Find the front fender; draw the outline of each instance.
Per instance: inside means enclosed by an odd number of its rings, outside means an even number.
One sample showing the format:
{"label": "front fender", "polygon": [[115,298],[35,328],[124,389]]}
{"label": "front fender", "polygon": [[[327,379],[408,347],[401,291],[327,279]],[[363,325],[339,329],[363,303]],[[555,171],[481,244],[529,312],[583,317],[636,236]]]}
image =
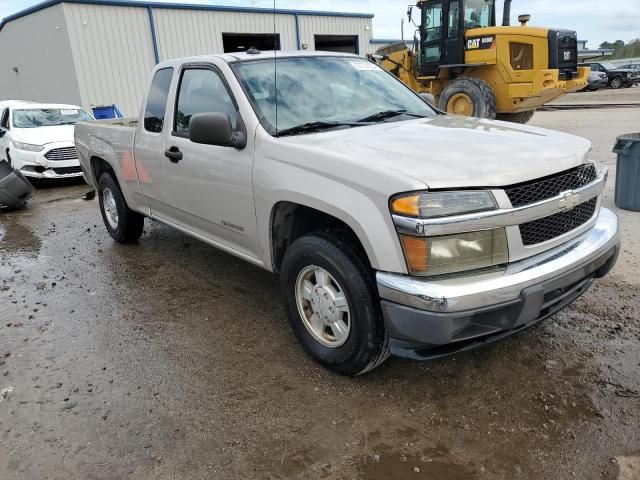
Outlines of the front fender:
{"label": "front fender", "polygon": [[304,168],[297,168],[289,164],[263,159],[257,163],[254,178],[261,180],[253,185],[255,189],[256,212],[260,242],[264,256],[264,265],[274,265],[271,236],[272,213],[277,204],[284,201],[312,208],[337,218],[349,226],[357,236],[364,248],[372,267],[377,270],[401,273],[407,273],[405,261],[388,207],[388,194],[354,186],[329,176],[314,175]]}

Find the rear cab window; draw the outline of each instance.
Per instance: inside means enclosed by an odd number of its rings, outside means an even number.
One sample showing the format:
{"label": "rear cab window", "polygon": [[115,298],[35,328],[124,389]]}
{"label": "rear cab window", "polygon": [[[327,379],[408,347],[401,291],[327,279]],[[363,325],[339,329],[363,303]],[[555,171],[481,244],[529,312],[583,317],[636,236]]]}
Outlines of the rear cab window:
{"label": "rear cab window", "polygon": [[152,81],[145,109],[144,120],[144,129],[149,132],[154,133],[161,133],[164,127],[164,123],[170,86],[173,76],[173,68],[164,68],[156,72]]}

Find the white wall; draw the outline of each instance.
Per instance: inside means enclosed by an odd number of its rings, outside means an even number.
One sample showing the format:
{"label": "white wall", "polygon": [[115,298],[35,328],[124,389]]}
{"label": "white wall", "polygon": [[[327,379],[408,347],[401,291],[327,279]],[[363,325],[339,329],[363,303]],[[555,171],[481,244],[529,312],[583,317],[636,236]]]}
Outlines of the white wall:
{"label": "white wall", "polygon": [[[92,106],[116,103],[126,116],[137,116],[155,61],[149,14],[147,7],[112,6],[70,3],[63,3],[6,23],[0,34],[0,99],[20,99],[81,104],[87,110]],[[283,50],[297,50],[296,17],[292,14],[252,13],[154,8],[152,12],[160,61],[183,56],[223,53],[222,33],[274,33],[274,19]],[[360,54],[369,53],[372,34],[372,18],[356,17],[298,15],[302,44],[308,44],[311,50],[315,49],[314,35],[358,35]],[[13,66],[19,67],[19,76],[10,70]]]}
{"label": "white wall", "polygon": [[[266,34],[274,32],[274,16],[270,14],[254,13],[245,13],[157,8],[153,10],[160,60],[165,60],[185,56],[224,53],[222,33],[262,33]],[[295,22],[293,15],[275,15],[276,30],[280,35],[281,49],[286,50],[293,50],[297,49]]]}
{"label": "white wall", "polygon": [[[62,5],[56,5],[7,23],[0,32],[0,99],[11,99],[58,103],[79,104],[81,100],[75,75]],[[18,74],[13,71],[14,67],[18,68]]]}
{"label": "white wall", "polygon": [[312,16],[306,15],[300,15],[301,43],[309,45],[309,50],[316,50],[314,39],[315,35],[359,35],[359,51],[361,55],[367,54],[370,48],[369,46],[372,35],[372,18],[348,17]]}
{"label": "white wall", "polygon": [[148,83],[150,73],[155,65],[148,10],[142,7],[131,7],[72,4],[63,5],[69,29],[71,48],[76,71],[82,104],[86,107],[116,103],[126,116],[137,116],[140,109],[140,103]]}

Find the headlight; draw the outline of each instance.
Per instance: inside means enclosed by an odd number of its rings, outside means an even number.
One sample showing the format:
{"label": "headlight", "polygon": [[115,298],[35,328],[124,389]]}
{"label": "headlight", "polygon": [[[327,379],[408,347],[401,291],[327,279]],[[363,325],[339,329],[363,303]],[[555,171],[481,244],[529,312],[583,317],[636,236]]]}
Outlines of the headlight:
{"label": "headlight", "polygon": [[[409,272],[414,275],[428,276],[462,272],[504,264],[508,262],[508,248],[505,228],[434,237],[420,237],[409,234],[405,231],[400,231],[400,239]],[[427,192],[400,195],[392,198],[390,205],[392,213],[397,216],[429,219],[452,216],[495,210],[498,206],[491,192],[484,190],[465,190],[467,191]]]}
{"label": "headlight", "polygon": [[391,200],[391,210],[393,214],[418,218],[434,218],[486,211],[496,209],[497,205],[493,196],[489,191],[451,191],[449,192],[429,192],[397,196]]}
{"label": "headlight", "polygon": [[437,237],[416,237],[400,234],[400,238],[410,274],[426,276],[455,273],[501,265],[508,262],[508,250],[506,233],[505,228]]}
{"label": "headlight", "polygon": [[15,149],[31,152],[38,152],[42,151],[45,147],[42,145],[36,145],[19,142],[13,141],[12,143]]}

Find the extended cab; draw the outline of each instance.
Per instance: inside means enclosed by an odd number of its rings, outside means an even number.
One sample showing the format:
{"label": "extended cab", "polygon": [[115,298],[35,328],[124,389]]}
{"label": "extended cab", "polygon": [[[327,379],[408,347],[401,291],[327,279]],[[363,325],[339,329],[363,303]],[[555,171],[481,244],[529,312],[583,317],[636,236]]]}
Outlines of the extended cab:
{"label": "extended cab", "polygon": [[590,143],[580,138],[543,129],[441,114],[387,72],[358,56],[331,53],[307,52],[277,53],[256,53],[216,55],[166,61],[155,68],[139,119],[78,124],[75,138],[85,179],[97,188],[101,211],[107,230],[117,242],[135,242],[141,236],[145,217],[159,221],[265,269],[280,274],[289,323],[307,352],[324,366],[345,374],[360,374],[381,364],[391,353],[416,359],[426,359],[482,345],[525,329],[570,304],[613,267],[619,250],[618,221],[614,213],[600,206],[607,172],[589,159]]}

